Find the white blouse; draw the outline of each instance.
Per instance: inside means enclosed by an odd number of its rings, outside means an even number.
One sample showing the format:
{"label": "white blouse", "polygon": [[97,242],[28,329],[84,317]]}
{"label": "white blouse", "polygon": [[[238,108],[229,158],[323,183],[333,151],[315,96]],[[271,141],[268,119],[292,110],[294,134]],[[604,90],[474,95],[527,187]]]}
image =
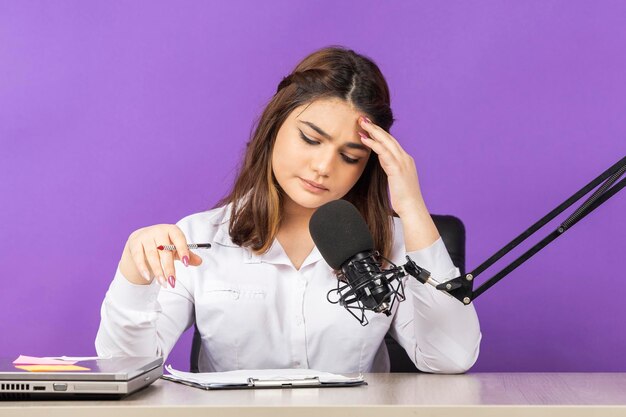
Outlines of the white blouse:
{"label": "white blouse", "polygon": [[[337,373],[370,372],[389,372],[390,365],[384,337],[389,330],[421,372],[460,373],[469,369],[477,360],[481,336],[478,319],[473,305],[466,306],[445,294],[410,277],[405,279],[405,301],[394,305],[391,317],[367,311],[368,325],[362,326],[344,307],[327,301],[327,292],[337,287],[337,278],[315,247],[297,271],[276,239],[266,254],[258,255],[233,243],[228,233],[230,205],[184,217],[176,225],[184,232],[188,243],[213,243],[212,248],[194,251],[204,260],[199,267],[185,266],[176,261],[176,288],[162,289],[155,281],[150,285],[138,285],[128,282],[118,269],[102,304],[100,325],[95,343],[98,355],[131,356],[161,355],[165,359],[182,333],[196,322],[202,339],[199,361],[200,372],[225,371],[241,369],[306,368]],[[453,265],[441,237],[428,248],[405,253],[401,221],[394,217],[394,242],[390,259],[398,265],[403,265],[407,254],[420,266],[431,272],[434,278],[440,281],[458,276],[459,270]]]}

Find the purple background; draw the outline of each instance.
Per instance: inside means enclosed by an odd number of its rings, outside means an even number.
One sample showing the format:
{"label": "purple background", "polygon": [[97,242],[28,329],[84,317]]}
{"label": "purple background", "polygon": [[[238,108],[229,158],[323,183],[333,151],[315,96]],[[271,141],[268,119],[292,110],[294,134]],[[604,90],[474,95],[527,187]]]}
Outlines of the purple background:
{"label": "purple background", "polygon": [[[127,236],[135,229],[158,223],[174,223],[184,216],[210,208],[228,189],[252,126],[282,78],[309,52],[331,44],[343,44],[375,59],[388,79],[396,121],[391,132],[415,158],[425,199],[431,212],[461,216],[468,232],[467,267],[471,269],[626,154],[626,3],[622,1],[533,1],[417,2],[319,1],[289,2],[164,2],[4,1],[0,3],[0,220],[2,283],[0,294],[0,355],[93,355],[101,301],[113,276]],[[620,193],[476,301],[483,334],[481,356],[472,371],[626,371],[626,322],[623,317],[626,193]],[[187,369],[190,338],[186,333],[168,360],[176,367]],[[479,283],[499,270],[500,263],[477,279]],[[553,221],[541,236],[557,227]]]}

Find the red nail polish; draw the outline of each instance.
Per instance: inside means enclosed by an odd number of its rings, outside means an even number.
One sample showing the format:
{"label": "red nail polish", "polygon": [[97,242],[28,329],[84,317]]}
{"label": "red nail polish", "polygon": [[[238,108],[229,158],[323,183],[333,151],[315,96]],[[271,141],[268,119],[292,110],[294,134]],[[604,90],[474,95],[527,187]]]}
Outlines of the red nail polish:
{"label": "red nail polish", "polygon": [[364,117],[364,118],[366,122],[371,124],[372,123],[370,119],[366,117]]}
{"label": "red nail polish", "polygon": [[187,256],[183,256],[182,260],[183,264],[187,267],[189,266],[189,260]]}
{"label": "red nail polish", "polygon": [[369,139],[368,136],[359,131],[358,134],[359,134],[361,138],[365,139]]}
{"label": "red nail polish", "polygon": [[171,287],[174,288],[175,286],[175,284],[176,280],[174,276],[170,276],[168,279],[168,281]]}

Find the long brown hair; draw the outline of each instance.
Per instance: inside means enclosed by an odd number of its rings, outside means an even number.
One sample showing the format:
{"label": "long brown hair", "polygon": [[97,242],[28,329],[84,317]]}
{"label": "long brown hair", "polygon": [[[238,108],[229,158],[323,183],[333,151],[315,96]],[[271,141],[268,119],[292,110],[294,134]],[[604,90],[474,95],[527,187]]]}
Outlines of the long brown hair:
{"label": "long brown hair", "polygon": [[[244,159],[231,192],[215,206],[219,207],[232,202],[233,206],[229,226],[229,234],[235,244],[251,248],[258,253],[264,253],[269,249],[279,229],[282,209],[282,195],[272,171],[272,151],[278,131],[291,112],[300,106],[321,98],[339,98],[348,102],[382,128],[388,132],[393,122],[388,85],[377,65],[369,58],[340,46],[331,46],[316,51],[304,58],[289,75],[282,79],[275,94],[265,108],[247,145]],[[388,257],[391,249],[392,225],[391,219],[392,211],[388,195],[388,181],[375,152],[371,153],[363,173],[355,185],[343,198],[356,206],[372,231],[375,247],[383,256]]]}

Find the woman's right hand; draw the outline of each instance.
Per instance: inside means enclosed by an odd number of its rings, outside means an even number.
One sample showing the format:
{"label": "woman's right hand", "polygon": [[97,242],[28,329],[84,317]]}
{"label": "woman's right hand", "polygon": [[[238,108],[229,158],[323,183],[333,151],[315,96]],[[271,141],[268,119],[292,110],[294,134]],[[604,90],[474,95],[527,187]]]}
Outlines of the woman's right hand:
{"label": "woman's right hand", "polygon": [[[131,233],[126,243],[119,266],[121,272],[128,281],[135,284],[146,285],[156,278],[158,283],[165,289],[168,282],[173,289],[176,282],[174,260],[178,260],[187,266],[197,266],[202,263],[202,259],[187,248],[186,237],[178,226],[169,224],[160,224],[139,229]],[[156,249],[161,245],[173,245],[177,248],[174,251]]]}

